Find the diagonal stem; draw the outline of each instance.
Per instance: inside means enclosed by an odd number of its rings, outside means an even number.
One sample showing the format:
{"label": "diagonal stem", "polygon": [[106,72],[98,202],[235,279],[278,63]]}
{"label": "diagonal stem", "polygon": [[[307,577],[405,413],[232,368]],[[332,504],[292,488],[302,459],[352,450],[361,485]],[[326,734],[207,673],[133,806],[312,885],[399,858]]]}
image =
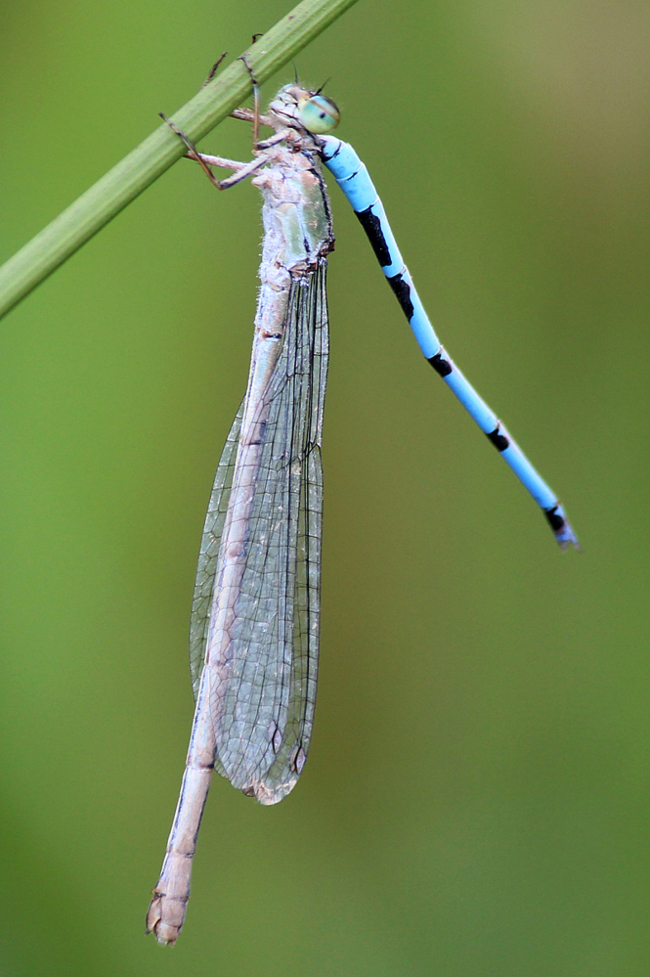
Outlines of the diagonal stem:
{"label": "diagonal stem", "polygon": [[[0,269],[0,317],[12,308],[183,155],[186,149],[167,125],[162,125],[10,259]],[[212,79],[174,115],[174,122],[193,141],[198,141],[234,110],[252,92],[251,71],[260,83],[264,82],[352,5],[357,0],[304,0],[260,38],[244,54],[248,69],[241,60],[235,60],[220,74]]]}

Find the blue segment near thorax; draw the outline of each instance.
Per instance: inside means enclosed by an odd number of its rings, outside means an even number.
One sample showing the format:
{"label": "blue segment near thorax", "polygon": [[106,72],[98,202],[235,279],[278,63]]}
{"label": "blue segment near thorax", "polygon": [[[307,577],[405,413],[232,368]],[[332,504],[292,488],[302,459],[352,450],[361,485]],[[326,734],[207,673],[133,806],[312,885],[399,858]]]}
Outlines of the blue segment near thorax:
{"label": "blue segment near thorax", "polygon": [[323,160],[352,206],[369,239],[383,272],[395,294],[410,324],[416,339],[425,358],[430,359],[440,350],[440,344],[417,293],[394,236],[381,200],[364,164],[352,146],[333,136],[324,136],[321,140]]}
{"label": "blue segment near thorax", "polygon": [[323,144],[323,160],[352,206],[370,239],[383,271],[387,278],[400,274],[405,268],[404,262],[387,219],[381,200],[364,164],[352,146],[332,136],[324,136],[321,140]]}

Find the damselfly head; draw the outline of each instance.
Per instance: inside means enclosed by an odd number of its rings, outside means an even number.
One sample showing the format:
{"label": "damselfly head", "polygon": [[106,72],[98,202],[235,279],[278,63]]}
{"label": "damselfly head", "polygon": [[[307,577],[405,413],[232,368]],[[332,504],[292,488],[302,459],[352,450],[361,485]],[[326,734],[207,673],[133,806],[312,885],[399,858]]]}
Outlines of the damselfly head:
{"label": "damselfly head", "polygon": [[329,132],[337,126],[340,120],[340,113],[336,105],[332,100],[318,92],[311,92],[294,83],[283,87],[270,104],[268,109],[283,122],[289,125],[301,127],[314,134],[324,134]]}

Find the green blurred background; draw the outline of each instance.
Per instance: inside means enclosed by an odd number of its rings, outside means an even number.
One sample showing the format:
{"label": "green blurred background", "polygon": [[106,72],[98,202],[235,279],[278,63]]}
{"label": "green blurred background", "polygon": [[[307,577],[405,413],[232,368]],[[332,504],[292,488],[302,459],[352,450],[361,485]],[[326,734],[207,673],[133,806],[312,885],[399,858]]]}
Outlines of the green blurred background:
{"label": "green blurred background", "polygon": [[[648,411],[650,5],[627,2],[372,2],[364,0],[298,56],[302,80],[326,87],[344,112],[340,130],[369,164],[419,288],[449,350],[562,496],[585,551],[560,554],[539,512],[422,359],[346,202],[333,187],[337,248],[330,265],[332,356],[325,436],[326,496],[321,674],[316,729],[309,762],[296,791],[278,808],[263,809],[216,778],[202,828],[188,919],[177,948],[165,951],[143,936],[145,911],[161,862],[181,778],[193,707],[186,659],[188,616],[199,537],[216,461],[246,381],[260,236],[259,193],[248,185],[219,196],[191,166],[179,163],[7,318],[1,327],[2,472],[0,974],[18,977],[178,975],[182,977],[421,977],[648,977],[649,870]],[[221,50],[235,56],[290,8],[279,0],[121,0],[100,4],[31,0],[2,10],[1,252],[8,257],[157,126],[157,111],[172,112],[192,96]],[[205,149],[241,158],[250,155],[249,127],[229,120],[204,142]],[[294,73],[289,67],[264,88],[265,100]]]}

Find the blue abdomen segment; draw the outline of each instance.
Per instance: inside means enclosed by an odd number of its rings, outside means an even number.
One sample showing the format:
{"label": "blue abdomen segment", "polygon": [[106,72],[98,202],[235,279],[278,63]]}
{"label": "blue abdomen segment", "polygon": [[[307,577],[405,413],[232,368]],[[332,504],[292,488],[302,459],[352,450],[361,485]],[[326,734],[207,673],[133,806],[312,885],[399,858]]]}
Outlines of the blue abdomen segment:
{"label": "blue abdomen segment", "polygon": [[564,548],[570,544],[577,546],[577,540],[555,495],[508,433],[497,417],[445,352],[426,313],[397,245],[382,204],[366,168],[353,147],[335,137],[327,135],[319,138],[323,160],[352,206],[367,235],[384,274],[395,294],[424,356],[452,391],[542,509],[559,544]]}

